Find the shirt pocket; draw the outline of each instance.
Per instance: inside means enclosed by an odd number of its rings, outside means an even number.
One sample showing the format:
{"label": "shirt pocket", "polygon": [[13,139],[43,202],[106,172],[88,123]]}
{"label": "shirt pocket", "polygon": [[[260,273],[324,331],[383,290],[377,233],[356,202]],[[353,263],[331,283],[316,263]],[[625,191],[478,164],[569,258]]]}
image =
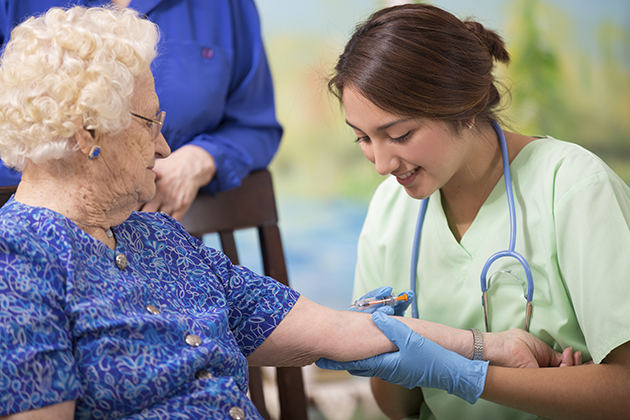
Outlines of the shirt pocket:
{"label": "shirt pocket", "polygon": [[205,44],[194,41],[166,40],[161,45],[152,67],[156,85],[156,91],[159,97],[162,110],[166,111],[167,117],[162,132],[172,148],[175,149],[188,142],[194,137],[205,132],[211,132],[219,126],[223,118],[229,95],[234,56],[233,51],[214,44]]}

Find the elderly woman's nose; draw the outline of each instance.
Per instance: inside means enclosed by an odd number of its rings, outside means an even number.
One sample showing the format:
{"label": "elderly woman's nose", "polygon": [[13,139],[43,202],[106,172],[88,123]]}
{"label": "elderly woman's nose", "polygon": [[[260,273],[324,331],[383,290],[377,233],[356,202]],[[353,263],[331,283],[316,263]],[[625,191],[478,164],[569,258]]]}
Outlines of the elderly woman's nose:
{"label": "elderly woman's nose", "polygon": [[159,133],[159,134],[155,141],[156,145],[155,146],[155,154],[157,158],[165,158],[169,156],[171,152],[171,150],[162,133]]}

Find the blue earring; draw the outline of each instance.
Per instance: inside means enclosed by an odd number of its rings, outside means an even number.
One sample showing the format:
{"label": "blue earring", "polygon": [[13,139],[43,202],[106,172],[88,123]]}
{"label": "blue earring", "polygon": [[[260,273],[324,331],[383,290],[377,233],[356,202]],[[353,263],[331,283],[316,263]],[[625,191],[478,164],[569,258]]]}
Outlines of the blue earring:
{"label": "blue earring", "polygon": [[91,160],[97,158],[100,153],[101,150],[100,147],[96,146],[93,146],[88,154],[88,158]]}

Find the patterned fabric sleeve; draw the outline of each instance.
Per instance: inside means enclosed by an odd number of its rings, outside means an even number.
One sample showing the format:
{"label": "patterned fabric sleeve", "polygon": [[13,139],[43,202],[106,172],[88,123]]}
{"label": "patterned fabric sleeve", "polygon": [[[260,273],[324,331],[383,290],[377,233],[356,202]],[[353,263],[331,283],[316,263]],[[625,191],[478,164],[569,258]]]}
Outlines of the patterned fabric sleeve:
{"label": "patterned fabric sleeve", "polygon": [[61,269],[46,256],[56,254],[46,251],[36,238],[21,238],[20,242],[0,239],[0,324],[0,416],[42,407],[82,397],[83,393],[72,349],[72,339],[69,323],[64,311],[65,283]]}
{"label": "patterned fabric sleeve", "polygon": [[[230,327],[242,352],[246,357],[254,351],[269,335],[279,324],[289,312],[299,297],[299,293],[270,277],[262,276],[242,266],[233,265],[227,257],[222,253],[205,246],[198,240],[190,236],[179,223],[171,219],[175,227],[190,238],[192,244],[223,283],[229,311],[229,319]],[[171,217],[162,214],[166,219]]]}

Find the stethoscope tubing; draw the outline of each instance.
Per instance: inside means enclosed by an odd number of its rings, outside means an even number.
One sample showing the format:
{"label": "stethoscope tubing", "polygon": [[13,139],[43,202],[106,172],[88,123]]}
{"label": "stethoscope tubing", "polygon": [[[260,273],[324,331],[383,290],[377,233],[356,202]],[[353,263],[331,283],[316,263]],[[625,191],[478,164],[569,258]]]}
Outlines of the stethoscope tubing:
{"label": "stethoscope tubing", "polygon": [[487,273],[492,263],[502,257],[512,257],[518,260],[524,268],[528,284],[526,298],[528,302],[532,302],[534,289],[533,280],[530,267],[525,258],[515,250],[516,238],[516,215],[508,153],[507,146],[504,134],[500,126],[494,121],[490,121],[498,136],[501,149],[505,186],[509,212],[510,226],[510,238],[508,250],[498,252],[490,257],[486,262],[480,274],[480,280],[482,293],[487,292]]}
{"label": "stethoscope tubing", "polygon": [[[415,231],[412,253],[411,276],[410,283],[411,281],[411,290],[416,293],[417,264],[419,256],[420,246],[420,237],[424,220],[428,206],[429,198],[427,197],[426,199],[422,200]],[[412,313],[412,317],[417,319],[419,316],[417,302],[417,296],[411,305]]]}

